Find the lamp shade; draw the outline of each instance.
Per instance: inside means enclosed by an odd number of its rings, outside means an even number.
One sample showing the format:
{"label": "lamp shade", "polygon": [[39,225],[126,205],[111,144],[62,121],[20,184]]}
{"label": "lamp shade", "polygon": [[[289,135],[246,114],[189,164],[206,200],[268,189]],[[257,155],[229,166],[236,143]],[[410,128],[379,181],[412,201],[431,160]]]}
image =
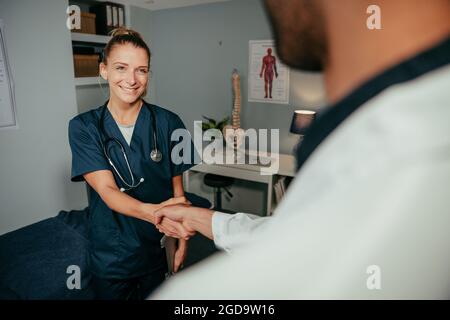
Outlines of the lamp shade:
{"label": "lamp shade", "polygon": [[314,120],[316,116],[316,112],[315,111],[307,110],[295,110],[292,120],[290,131],[291,133],[303,135],[308,127],[311,125]]}

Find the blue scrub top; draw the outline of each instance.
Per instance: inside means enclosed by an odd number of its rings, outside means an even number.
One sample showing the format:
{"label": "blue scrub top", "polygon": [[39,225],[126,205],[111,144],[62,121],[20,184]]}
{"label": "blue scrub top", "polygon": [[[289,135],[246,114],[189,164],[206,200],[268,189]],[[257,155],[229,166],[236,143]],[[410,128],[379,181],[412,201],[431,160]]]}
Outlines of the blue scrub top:
{"label": "blue scrub top", "polygon": [[[103,152],[103,142],[106,138],[100,133],[99,124],[102,108],[106,108],[104,119],[104,130],[108,136],[119,140],[123,145],[136,181],[142,177],[146,180],[136,188],[127,192],[130,196],[143,202],[157,204],[173,197],[172,177],[180,175],[194,165],[195,150],[191,140],[182,142],[187,144],[192,150],[190,163],[174,164],[171,159],[172,148],[180,141],[171,141],[171,133],[177,129],[185,129],[183,122],[176,114],[158,106],[151,105],[154,109],[157,121],[158,147],[164,157],[158,164],[150,159],[150,153],[153,148],[152,114],[147,107],[143,105],[136,121],[131,143],[127,144],[116,123],[105,105],[79,115],[72,119],[69,124],[69,140],[72,152],[72,181],[84,181],[83,174],[99,170],[111,170],[120,189],[123,185],[109,164]],[[89,210],[90,268],[96,277],[123,279],[141,276],[160,271],[167,266],[164,249],[161,248],[160,242],[162,235],[153,224],[115,212],[106,205],[96,191],[88,185]],[[128,183],[131,179],[119,145],[111,144],[110,156],[116,167]]]}

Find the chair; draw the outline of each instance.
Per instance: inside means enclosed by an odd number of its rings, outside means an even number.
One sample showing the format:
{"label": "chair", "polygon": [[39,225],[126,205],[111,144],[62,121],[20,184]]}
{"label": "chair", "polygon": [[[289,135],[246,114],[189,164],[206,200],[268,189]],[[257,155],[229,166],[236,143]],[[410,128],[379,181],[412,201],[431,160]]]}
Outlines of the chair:
{"label": "chair", "polygon": [[221,197],[223,188],[230,198],[234,197],[233,196],[231,192],[226,188],[229,187],[234,183],[234,179],[229,177],[222,176],[213,174],[206,174],[204,177],[204,184],[210,187],[214,187],[214,208],[217,210],[222,210],[222,201]]}

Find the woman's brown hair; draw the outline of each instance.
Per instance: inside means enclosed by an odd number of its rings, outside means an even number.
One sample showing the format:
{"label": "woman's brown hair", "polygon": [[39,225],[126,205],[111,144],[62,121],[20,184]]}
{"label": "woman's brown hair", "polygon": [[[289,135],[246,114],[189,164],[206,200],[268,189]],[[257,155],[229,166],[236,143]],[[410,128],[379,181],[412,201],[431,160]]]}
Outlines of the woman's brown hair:
{"label": "woman's brown hair", "polygon": [[147,52],[149,64],[150,65],[151,52],[149,48],[139,33],[131,29],[123,28],[125,27],[121,27],[113,30],[109,33],[112,37],[105,47],[103,51],[102,61],[106,66],[107,60],[114,46],[119,45],[127,44],[129,43],[135,46],[135,47],[144,49]]}

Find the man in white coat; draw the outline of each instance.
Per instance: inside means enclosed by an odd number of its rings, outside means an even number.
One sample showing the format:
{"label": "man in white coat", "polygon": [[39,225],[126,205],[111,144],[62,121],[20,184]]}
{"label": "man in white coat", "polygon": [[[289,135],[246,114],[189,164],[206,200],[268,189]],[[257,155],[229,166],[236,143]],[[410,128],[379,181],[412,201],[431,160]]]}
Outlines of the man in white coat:
{"label": "man in white coat", "polygon": [[[161,299],[331,299],[450,298],[450,0],[379,0],[374,7],[371,1],[355,0],[330,1],[324,0],[265,0],[266,8],[274,29],[279,57],[287,64],[300,70],[323,71],[330,107],[310,128],[298,151],[297,157],[299,170],[284,199],[270,219],[241,213],[230,215],[199,208],[182,206],[166,207],[157,213],[157,219],[171,219],[182,223],[184,227],[206,235],[232,254],[221,253],[183,272],[167,282],[152,298]],[[170,235],[175,236],[170,230],[160,229]]]}

